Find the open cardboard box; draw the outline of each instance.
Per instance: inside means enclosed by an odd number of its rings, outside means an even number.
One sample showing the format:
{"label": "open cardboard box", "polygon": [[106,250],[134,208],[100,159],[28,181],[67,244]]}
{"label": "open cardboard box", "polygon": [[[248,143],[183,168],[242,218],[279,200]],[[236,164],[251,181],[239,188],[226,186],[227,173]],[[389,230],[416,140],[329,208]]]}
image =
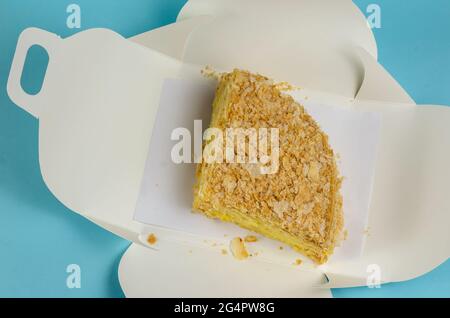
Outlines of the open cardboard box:
{"label": "open cardboard box", "polygon": [[[381,271],[381,283],[407,280],[422,275],[447,260],[450,248],[449,220],[450,198],[447,183],[450,173],[446,166],[450,158],[450,109],[438,106],[419,107],[377,62],[376,42],[363,16],[350,0],[328,1],[269,1],[191,0],[183,8],[176,23],[142,34],[127,40],[112,31],[101,29],[88,30],[65,39],[39,29],[27,29],[20,36],[7,85],[9,97],[18,105],[39,119],[39,159],[43,177],[50,190],[66,206],[112,232],[134,242],[123,256],[119,268],[120,283],[127,296],[159,296],[326,297],[330,296],[330,288],[367,285],[374,263]],[[302,91],[311,100],[329,105],[338,104],[353,109],[372,111],[381,114],[381,124],[368,222],[369,232],[361,257],[330,262],[321,267],[307,266],[295,267],[255,258],[245,262],[238,262],[219,253],[200,238],[168,228],[148,225],[133,220],[164,79],[181,78],[195,82],[200,76],[197,70],[205,64],[224,71],[237,67],[254,71],[304,87]],[[36,44],[43,46],[49,54],[49,63],[41,91],[32,97],[19,86],[23,63],[29,48]],[[159,243],[153,247],[145,244],[146,233],[156,233]]]}

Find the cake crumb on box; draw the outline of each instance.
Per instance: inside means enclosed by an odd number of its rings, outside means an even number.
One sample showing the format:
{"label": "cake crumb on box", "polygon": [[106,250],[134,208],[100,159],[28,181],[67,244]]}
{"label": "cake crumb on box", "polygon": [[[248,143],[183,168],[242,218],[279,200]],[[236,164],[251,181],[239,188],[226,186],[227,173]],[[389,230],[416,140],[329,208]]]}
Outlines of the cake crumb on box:
{"label": "cake crumb on box", "polygon": [[304,262],[300,259],[296,259],[294,263],[294,265],[297,265],[298,266],[302,264]]}
{"label": "cake crumb on box", "polygon": [[256,236],[252,235],[247,235],[244,239],[244,241],[250,243],[257,242],[258,240],[258,238]]}
{"label": "cake crumb on box", "polygon": [[[369,237],[371,233],[371,229],[372,228],[368,227],[364,229],[363,234]],[[348,236],[348,234],[345,234],[345,236]]]}
{"label": "cake crumb on box", "polygon": [[236,237],[231,240],[230,245],[230,249],[232,254],[235,258],[239,260],[243,260],[249,257],[249,254],[245,246],[244,241],[241,237]]}
{"label": "cake crumb on box", "polygon": [[156,238],[155,234],[151,233],[152,234],[149,234],[147,238],[147,242],[151,245],[154,245],[157,241],[157,236]]}

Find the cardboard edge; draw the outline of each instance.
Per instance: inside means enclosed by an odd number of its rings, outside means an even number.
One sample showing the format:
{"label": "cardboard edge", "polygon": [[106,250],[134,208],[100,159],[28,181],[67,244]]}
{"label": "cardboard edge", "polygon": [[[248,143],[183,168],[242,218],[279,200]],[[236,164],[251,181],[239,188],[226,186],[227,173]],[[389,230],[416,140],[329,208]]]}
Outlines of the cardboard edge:
{"label": "cardboard edge", "polygon": [[183,59],[184,51],[190,35],[195,29],[206,23],[208,23],[214,18],[204,15],[166,25],[156,29],[139,34],[128,39],[136,43],[146,47],[152,49],[181,61]]}
{"label": "cardboard edge", "polygon": [[355,50],[363,66],[364,72],[364,78],[360,87],[355,97],[355,102],[357,103],[361,101],[371,101],[396,103],[414,106],[417,104],[414,101],[395,79],[384,69],[368,51],[361,47],[356,47]]}
{"label": "cardboard edge", "polygon": [[[132,243],[123,254],[120,260],[118,268],[118,279],[121,287],[126,297],[186,297],[193,294],[189,297],[304,297],[323,297],[328,298],[332,297],[331,290],[320,285],[324,277],[320,272],[312,276],[308,273],[298,271],[297,281],[304,282],[293,289],[293,285],[297,286],[296,280],[290,280],[295,269],[290,269],[289,278],[284,277],[285,283],[292,284],[286,291],[283,284],[276,286],[278,291],[274,292],[267,289],[267,285],[261,284],[257,287],[253,284],[249,284],[249,280],[255,282],[261,277],[257,275],[244,275],[246,282],[238,281],[246,286],[241,289],[236,289],[236,281],[231,277],[247,272],[256,265],[248,261],[237,261],[230,255],[215,255],[208,251],[202,251],[194,248],[189,252],[190,248],[177,246],[175,253],[169,253],[162,251],[152,251]],[[157,270],[162,267],[167,268],[176,276],[186,270],[193,273],[189,276],[181,274],[182,281],[177,285],[167,286],[165,278],[158,274]],[[268,269],[268,265],[260,264],[254,269],[263,275]],[[213,263],[198,263],[200,259],[213,258]],[[285,266],[279,266],[275,268],[282,275],[286,268]],[[185,253],[184,262],[180,262],[177,253]],[[223,269],[217,268],[223,263],[231,263],[231,269],[226,265]],[[213,291],[207,290],[210,283],[213,287]],[[164,295],[160,296],[159,291],[164,288]],[[189,288],[184,287],[186,283],[192,283]],[[203,268],[193,272],[198,266]],[[194,293],[190,292],[191,288],[195,288]],[[151,272],[151,263],[155,272]],[[279,292],[286,293],[279,296]],[[202,256],[201,253],[210,254]],[[192,284],[195,280],[196,284]]]}
{"label": "cardboard edge", "polygon": [[[321,287],[328,288],[341,288],[364,287],[368,287],[368,275],[364,276],[357,276],[353,277],[348,275],[334,272],[324,272],[328,279],[328,282],[324,283]],[[397,283],[410,281],[420,277],[427,274],[431,272],[446,262],[449,258],[442,260],[426,270],[420,271],[413,275],[401,277],[394,279],[387,277],[381,277],[379,284],[381,285],[391,283]]]}

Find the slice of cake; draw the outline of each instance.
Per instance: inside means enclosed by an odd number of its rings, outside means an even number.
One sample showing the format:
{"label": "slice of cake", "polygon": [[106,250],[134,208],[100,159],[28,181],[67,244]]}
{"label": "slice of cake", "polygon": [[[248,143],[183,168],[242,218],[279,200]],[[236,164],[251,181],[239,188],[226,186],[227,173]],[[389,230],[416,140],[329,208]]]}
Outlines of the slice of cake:
{"label": "slice of cake", "polygon": [[[222,130],[224,134],[230,129],[255,129],[266,128],[271,133],[275,127],[278,139],[276,144],[268,143],[267,152],[271,162],[251,161],[250,140],[245,148],[244,157],[250,161],[228,162],[225,148],[220,162],[203,161],[198,165],[194,193],[193,209],[210,217],[233,223],[289,245],[319,264],[325,263],[333,251],[342,234],[343,224],[342,199],[340,193],[341,179],[338,172],[335,155],[328,142],[328,137],[304,108],[291,97],[282,93],[281,88],[266,77],[235,69],[232,73],[221,74],[214,102],[210,127]],[[262,169],[276,162],[276,170]],[[203,145],[205,150],[215,138],[212,138]],[[238,146],[231,148],[237,158]],[[262,159],[259,151],[256,159]]]}

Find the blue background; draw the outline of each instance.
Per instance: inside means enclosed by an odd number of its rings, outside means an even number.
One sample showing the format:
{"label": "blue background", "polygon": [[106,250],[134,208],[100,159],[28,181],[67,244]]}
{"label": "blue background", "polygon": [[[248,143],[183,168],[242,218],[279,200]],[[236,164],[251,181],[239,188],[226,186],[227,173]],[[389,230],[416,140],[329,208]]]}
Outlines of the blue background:
{"label": "blue background", "polygon": [[[6,81],[18,36],[23,29],[34,25],[65,37],[77,32],[94,27],[110,28],[127,37],[173,22],[186,0],[45,0],[0,0],[0,296],[7,297],[123,297],[117,276],[117,268],[119,260],[129,243],[98,227],[64,207],[47,189],[40,174],[38,159],[38,121],[11,103],[6,92]],[[382,9],[382,28],[374,30],[379,49],[379,60],[391,73],[418,103],[450,105],[450,0],[373,1],[357,0],[356,3],[364,13],[370,3],[377,3]],[[412,281],[383,285],[380,289],[356,288],[333,290],[334,297],[450,297],[450,260],[432,272]],[[27,64],[23,78],[23,85],[31,91],[35,90],[46,61],[41,54],[36,54],[31,64]],[[80,265],[82,273],[82,289],[70,289],[66,287],[66,266],[73,263]],[[71,2],[81,6],[81,29],[69,29],[66,25],[66,8]]]}

